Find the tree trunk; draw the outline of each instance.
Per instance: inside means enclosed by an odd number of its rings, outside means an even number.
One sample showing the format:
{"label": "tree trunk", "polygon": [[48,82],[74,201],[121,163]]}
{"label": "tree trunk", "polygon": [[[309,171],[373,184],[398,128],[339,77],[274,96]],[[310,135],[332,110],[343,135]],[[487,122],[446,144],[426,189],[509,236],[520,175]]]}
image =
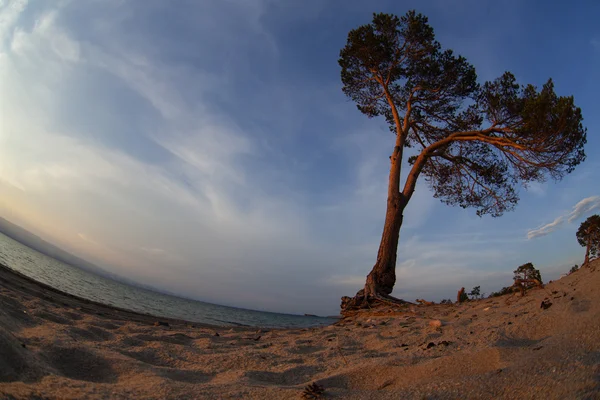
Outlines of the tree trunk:
{"label": "tree trunk", "polygon": [[591,245],[591,239],[592,238],[588,237],[588,242],[587,244],[585,258],[583,266],[588,266],[589,260],[589,256]]}
{"label": "tree trunk", "polygon": [[391,294],[396,281],[396,276],[395,272],[397,256],[397,250],[399,238],[399,234],[403,219],[403,212],[405,205],[401,196],[398,194],[388,198],[385,222],[376,263],[367,277],[364,292],[364,296],[370,296],[387,295]]}

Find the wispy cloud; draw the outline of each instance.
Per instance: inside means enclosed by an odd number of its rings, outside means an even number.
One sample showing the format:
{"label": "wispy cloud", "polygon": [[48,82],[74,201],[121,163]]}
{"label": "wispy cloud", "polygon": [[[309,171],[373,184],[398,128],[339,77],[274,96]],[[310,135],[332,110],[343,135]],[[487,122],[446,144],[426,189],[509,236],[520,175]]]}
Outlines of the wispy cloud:
{"label": "wispy cloud", "polygon": [[560,228],[565,222],[572,223],[593,210],[600,209],[600,196],[590,196],[592,197],[585,198],[580,201],[574,206],[572,211],[558,217],[552,222],[535,229],[528,230],[527,238],[530,239],[547,235]]}

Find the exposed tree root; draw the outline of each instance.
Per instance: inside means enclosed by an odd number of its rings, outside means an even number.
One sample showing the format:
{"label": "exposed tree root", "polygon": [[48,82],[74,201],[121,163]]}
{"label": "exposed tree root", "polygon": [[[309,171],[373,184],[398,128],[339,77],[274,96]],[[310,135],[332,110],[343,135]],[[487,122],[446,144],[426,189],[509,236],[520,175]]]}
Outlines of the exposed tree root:
{"label": "exposed tree root", "polygon": [[380,311],[384,306],[391,307],[390,311],[395,308],[409,304],[414,304],[407,301],[393,297],[393,296],[376,291],[377,290],[372,291],[373,294],[365,296],[365,290],[361,289],[355,296],[351,298],[347,296],[342,297],[341,310],[341,315],[345,316],[349,316],[353,314],[357,311],[363,311],[367,310],[375,312]]}

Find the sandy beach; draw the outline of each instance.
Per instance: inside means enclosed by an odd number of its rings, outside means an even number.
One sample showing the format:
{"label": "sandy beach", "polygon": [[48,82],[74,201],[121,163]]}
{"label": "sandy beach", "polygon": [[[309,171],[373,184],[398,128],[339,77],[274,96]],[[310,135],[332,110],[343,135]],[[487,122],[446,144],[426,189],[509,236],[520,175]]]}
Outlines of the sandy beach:
{"label": "sandy beach", "polygon": [[[600,260],[595,260],[595,270],[586,268],[540,288],[529,290],[524,298],[517,294],[468,302],[460,305],[408,306],[401,312],[360,315],[323,328],[285,330],[211,327],[188,322],[148,316],[104,306],[61,293],[1,267],[0,272],[0,399],[125,399],[138,398],[163,399],[302,399],[304,387],[314,382],[324,389],[323,398],[362,399],[600,399]],[[540,307],[543,300],[552,304],[546,308]]]}

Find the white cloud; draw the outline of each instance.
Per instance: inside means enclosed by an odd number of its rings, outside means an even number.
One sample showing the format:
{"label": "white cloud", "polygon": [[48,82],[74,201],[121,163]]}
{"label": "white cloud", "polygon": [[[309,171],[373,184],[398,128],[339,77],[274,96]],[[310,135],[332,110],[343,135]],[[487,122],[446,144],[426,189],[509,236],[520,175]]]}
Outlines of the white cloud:
{"label": "white cloud", "polygon": [[582,200],[576,204],[573,210],[568,217],[568,222],[571,223],[578,219],[585,214],[592,211],[600,208],[600,196],[592,196]]}
{"label": "white cloud", "polygon": [[564,215],[558,217],[552,222],[535,229],[528,230],[527,238],[530,239],[547,235],[553,232],[562,226],[565,222],[572,223],[586,214],[592,211],[600,208],[600,196],[590,196],[592,197],[585,198],[580,201],[574,206],[572,211]]}
{"label": "white cloud", "polygon": [[6,2],[0,3],[0,45],[8,39],[12,34],[15,25],[19,17],[23,11],[27,6],[29,0],[9,0]]}

